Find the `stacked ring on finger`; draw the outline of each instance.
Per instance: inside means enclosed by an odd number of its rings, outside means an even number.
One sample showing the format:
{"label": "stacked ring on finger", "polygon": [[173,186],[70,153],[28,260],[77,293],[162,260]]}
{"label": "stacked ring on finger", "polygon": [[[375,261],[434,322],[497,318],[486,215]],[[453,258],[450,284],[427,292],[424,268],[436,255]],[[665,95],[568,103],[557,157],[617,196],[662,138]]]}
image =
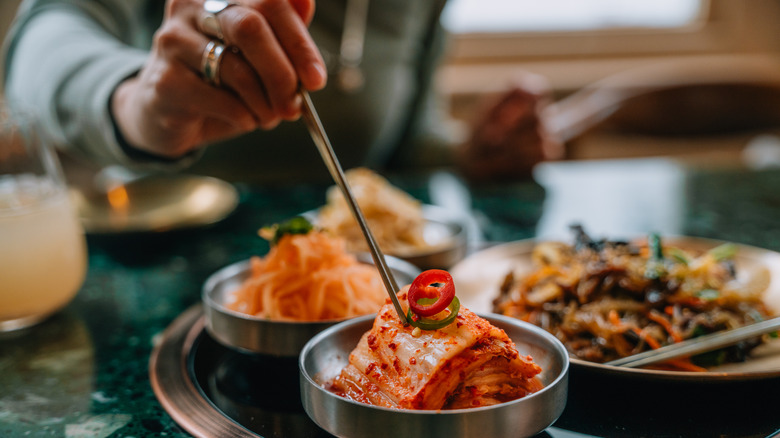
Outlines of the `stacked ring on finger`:
{"label": "stacked ring on finger", "polygon": [[206,46],[203,55],[201,69],[203,75],[207,82],[215,86],[220,86],[220,78],[219,73],[221,60],[225,50],[225,46],[217,40],[210,40]]}
{"label": "stacked ring on finger", "polygon": [[221,41],[224,41],[224,35],[220,24],[217,15],[226,9],[239,4],[237,3],[225,0],[205,0],[203,7],[203,14],[199,23],[200,29],[206,35],[217,38]]}

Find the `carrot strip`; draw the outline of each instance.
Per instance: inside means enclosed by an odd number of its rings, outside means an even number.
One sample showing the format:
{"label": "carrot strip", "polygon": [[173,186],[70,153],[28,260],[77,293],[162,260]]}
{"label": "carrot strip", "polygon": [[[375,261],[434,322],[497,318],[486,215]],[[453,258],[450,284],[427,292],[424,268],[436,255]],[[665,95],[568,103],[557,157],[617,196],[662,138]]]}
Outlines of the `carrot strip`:
{"label": "carrot strip", "polygon": [[653,349],[657,349],[661,347],[660,343],[655,339],[649,335],[643,330],[634,327],[630,328],[642,339]]}
{"label": "carrot strip", "polygon": [[708,371],[706,368],[696,365],[691,362],[689,358],[683,359],[674,359],[667,361],[662,364],[669,365],[670,368],[674,370],[685,371],[700,372],[704,372]]}
{"label": "carrot strip", "polygon": [[652,310],[647,313],[647,317],[651,320],[657,323],[663,327],[672,338],[675,343],[681,342],[683,339],[679,332],[675,330],[670,321],[665,318],[660,314]]}
{"label": "carrot strip", "polygon": [[621,321],[617,312],[615,309],[611,309],[608,314],[608,318],[611,324],[612,324],[617,327],[622,327],[623,325],[622,321]]}
{"label": "carrot strip", "polygon": [[288,235],[281,238],[265,257],[252,257],[250,275],[233,294],[233,301],[227,305],[230,309],[261,317],[286,320],[315,320],[345,318],[377,311],[385,301],[386,294],[377,270],[372,266],[358,262],[355,256],[346,252],[346,244],[343,239],[320,231],[312,231],[306,234]]}

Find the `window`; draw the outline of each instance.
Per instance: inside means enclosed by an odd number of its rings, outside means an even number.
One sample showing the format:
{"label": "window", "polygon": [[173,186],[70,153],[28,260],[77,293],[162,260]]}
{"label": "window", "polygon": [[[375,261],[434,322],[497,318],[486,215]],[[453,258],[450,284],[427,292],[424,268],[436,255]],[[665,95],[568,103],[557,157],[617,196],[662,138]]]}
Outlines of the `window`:
{"label": "window", "polygon": [[542,74],[548,78],[556,89],[565,93],[619,72],[668,61],[686,60],[695,63],[704,58],[728,58],[729,70],[740,71],[743,60],[754,66],[756,59],[774,61],[780,52],[780,42],[776,24],[780,14],[780,3],[775,0],[732,1],[727,0],[450,0],[442,16],[443,23],[451,33],[448,55],[439,82],[445,93],[471,95],[494,91],[503,88],[519,68]]}
{"label": "window", "polygon": [[589,0],[451,0],[444,12],[443,23],[452,32],[457,34],[472,33],[578,31],[604,29],[629,28],[645,28],[664,29],[685,27],[696,23],[702,15],[706,2],[699,0]]}

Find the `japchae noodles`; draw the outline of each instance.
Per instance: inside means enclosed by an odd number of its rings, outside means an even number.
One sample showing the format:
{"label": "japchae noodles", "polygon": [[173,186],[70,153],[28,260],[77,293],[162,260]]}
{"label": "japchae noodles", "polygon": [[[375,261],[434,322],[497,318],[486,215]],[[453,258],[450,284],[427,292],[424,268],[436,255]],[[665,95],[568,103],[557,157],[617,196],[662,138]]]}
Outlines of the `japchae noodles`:
{"label": "japchae noodles", "polygon": [[[494,303],[496,312],[525,320],[541,327],[557,336],[573,356],[583,360],[601,363],[717,331],[739,327],[766,319],[771,314],[761,299],[770,279],[766,268],[754,272],[748,280],[737,278],[736,245],[725,244],[703,252],[697,252],[663,243],[658,235],[632,242],[591,239],[580,226],[573,226],[576,236],[574,245],[557,242],[543,242],[535,246],[532,255],[535,270],[521,278],[513,273],[508,274]],[[687,359],[671,361],[662,366],[667,369],[701,371],[707,366],[743,360],[749,351],[761,343],[763,338],[756,338],[728,348]]]}

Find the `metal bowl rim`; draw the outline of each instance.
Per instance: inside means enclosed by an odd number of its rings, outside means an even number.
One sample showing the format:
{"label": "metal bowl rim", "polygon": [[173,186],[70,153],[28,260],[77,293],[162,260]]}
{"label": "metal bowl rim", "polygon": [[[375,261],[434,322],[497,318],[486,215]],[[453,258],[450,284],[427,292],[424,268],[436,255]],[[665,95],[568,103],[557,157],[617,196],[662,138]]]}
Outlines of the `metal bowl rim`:
{"label": "metal bowl rim", "polygon": [[[400,254],[393,254],[394,257],[403,259],[414,258],[421,258],[449,252],[459,248],[464,247],[467,243],[467,226],[460,220],[448,216],[445,208],[431,204],[421,204],[422,212],[426,222],[442,224],[450,228],[454,228],[456,231],[449,235],[447,240],[441,244],[437,245],[432,245],[424,250],[416,251]],[[301,213],[301,215],[311,221],[316,225],[319,218],[319,214],[322,207]]]}

